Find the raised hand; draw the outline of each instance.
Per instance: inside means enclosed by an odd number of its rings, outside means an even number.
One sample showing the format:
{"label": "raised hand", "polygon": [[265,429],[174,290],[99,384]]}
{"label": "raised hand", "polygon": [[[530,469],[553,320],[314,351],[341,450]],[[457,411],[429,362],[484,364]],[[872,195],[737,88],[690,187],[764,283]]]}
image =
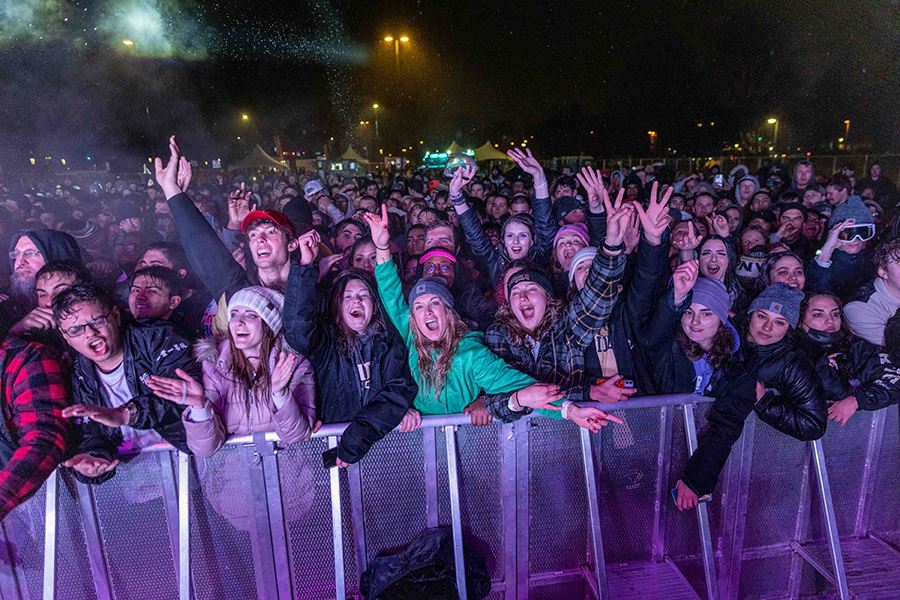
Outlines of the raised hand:
{"label": "raised hand", "polygon": [[154,159],[155,174],[156,180],[165,195],[167,200],[176,195],[185,191],[186,187],[183,190],[179,185],[185,183],[190,184],[191,173],[179,173],[182,166],[182,158],[174,135],[169,138],[170,159],[168,163],[164,166],[161,158],[158,157]]}
{"label": "raised hand", "polygon": [[23,319],[16,323],[9,329],[9,333],[15,335],[22,335],[31,330],[47,330],[55,328],[56,326],[53,316],[52,309],[37,307],[27,314]]}
{"label": "raised hand", "polygon": [[339,253],[336,253],[324,258],[319,262],[319,277],[318,281],[322,281],[334,270],[339,267],[339,263],[343,259],[343,255]]}
{"label": "raised hand", "polygon": [[110,427],[121,427],[128,424],[130,416],[127,410],[121,407],[117,408],[110,408],[96,405],[82,404],[74,404],[63,409],[62,416],[68,418],[86,417],[94,421]]}
{"label": "raised hand", "polygon": [[515,400],[520,406],[536,409],[561,410],[560,406],[555,406],[550,403],[564,399],[564,395],[556,384],[547,384],[537,383],[522,389],[515,393]]}
{"label": "raised hand", "polygon": [[307,265],[313,263],[318,256],[319,248],[319,244],[321,239],[319,233],[314,229],[298,237],[298,246],[300,253],[300,264]]}
{"label": "raised hand", "polygon": [[829,262],[835,248],[839,247],[840,241],[839,236],[842,230],[846,227],[852,226],[855,224],[855,220],[850,219],[837,224],[830,229],[825,242],[817,259],[823,262]]}
{"label": "raised hand", "polygon": [[696,260],[691,260],[679,266],[673,274],[674,301],[677,307],[681,304],[693,288],[697,280],[699,269],[699,262]]}
{"label": "raised hand", "polygon": [[271,375],[271,388],[273,393],[279,397],[284,397],[288,392],[288,387],[296,365],[296,355],[282,351],[279,356],[279,359]]}
{"label": "raised hand", "polygon": [[179,169],[177,175],[176,182],[179,188],[182,192],[186,192],[190,184],[192,177],[192,164],[184,156],[180,156],[179,163]]}
{"label": "raised hand", "polygon": [[382,203],[380,216],[374,213],[368,212],[364,215],[370,229],[373,241],[377,249],[384,251],[389,248],[390,238],[388,227],[388,222],[387,206]]}
{"label": "raised hand", "polygon": [[65,461],[63,465],[74,469],[86,477],[95,478],[114,469],[118,463],[118,459],[111,461],[98,457],[87,454],[81,453]]}
{"label": "raised hand", "polygon": [[532,176],[536,185],[542,182],[546,182],[545,174],[541,165],[533,155],[530,149],[522,150],[516,148],[507,151],[508,156],[514,160],[520,168]]}
{"label": "raised hand", "polygon": [[586,191],[588,198],[589,211],[596,214],[602,213],[604,209],[604,198],[608,200],[608,194],[601,175],[591,166],[584,166],[580,172],[576,174],[576,177]]}
{"label": "raised hand", "polygon": [[730,234],[727,218],[720,214],[711,214],[706,217],[706,220],[711,230],[721,237],[727,238]]}
{"label": "raised hand", "polygon": [[245,189],[245,184],[242,182],[239,189],[233,190],[229,195],[228,199],[229,229],[239,229],[241,224],[250,211],[249,206],[250,191]]}
{"label": "raised hand", "polygon": [[469,415],[473,426],[482,426],[491,424],[492,420],[492,416],[487,411],[484,398],[478,398],[464,408],[464,414]]}
{"label": "raised hand", "polygon": [[704,236],[698,234],[693,222],[689,220],[688,225],[688,230],[681,247],[681,252],[691,252],[699,246]]}
{"label": "raised hand", "polygon": [[658,200],[658,182],[654,181],[651,188],[650,200],[646,211],[639,203],[635,203],[635,208],[644,231],[644,236],[651,245],[657,246],[661,244],[663,234],[670,222],[667,206],[670,198],[673,192],[673,188],[669,185],[662,198]]}
{"label": "raised hand", "polygon": [[624,200],[624,188],[619,190],[615,203],[610,202],[608,195],[604,194],[603,200],[607,216],[607,232],[605,245],[612,246],[619,246],[623,241],[628,225],[628,221],[632,215],[631,209],[623,206]]}
{"label": "raised hand", "polygon": [[607,425],[610,421],[622,424],[622,420],[596,408],[592,407],[580,407],[574,404],[570,404],[566,412],[567,414],[567,419],[578,425],[595,433],[599,432],[600,428]]}
{"label": "raised hand", "polygon": [[458,196],[461,192],[462,188],[466,185],[473,179],[477,172],[477,167],[467,165],[459,168],[454,171],[449,187],[449,194],[452,198]]}
{"label": "raised hand", "polygon": [[203,385],[181,369],[176,369],[177,378],[170,378],[158,376],[152,376],[147,379],[147,386],[158,396],[166,400],[200,409],[206,405],[206,401]]}

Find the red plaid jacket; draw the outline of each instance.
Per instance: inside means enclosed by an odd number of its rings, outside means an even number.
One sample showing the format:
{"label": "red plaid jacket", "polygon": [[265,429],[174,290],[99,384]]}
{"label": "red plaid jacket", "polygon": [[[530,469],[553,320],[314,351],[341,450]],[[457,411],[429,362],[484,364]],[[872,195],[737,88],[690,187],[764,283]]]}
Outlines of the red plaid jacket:
{"label": "red plaid jacket", "polygon": [[62,417],[62,410],[69,402],[64,378],[56,352],[52,347],[9,336],[0,347],[0,365],[2,372],[0,383],[0,405],[3,421],[0,425],[0,453],[7,459],[0,472],[0,520],[6,517],[11,510],[35,494],[63,458],[68,427],[67,420]]}

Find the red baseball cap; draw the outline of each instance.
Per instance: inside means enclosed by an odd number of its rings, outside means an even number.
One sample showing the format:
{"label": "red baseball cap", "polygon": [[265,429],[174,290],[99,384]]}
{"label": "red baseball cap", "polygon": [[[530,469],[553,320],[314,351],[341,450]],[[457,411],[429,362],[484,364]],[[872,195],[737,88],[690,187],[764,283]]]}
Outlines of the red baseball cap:
{"label": "red baseball cap", "polygon": [[428,190],[429,192],[433,190],[441,183],[438,179],[434,179],[429,181],[428,186]]}
{"label": "red baseball cap", "polygon": [[285,214],[281,212],[272,210],[253,210],[245,217],[241,223],[241,232],[246,234],[248,228],[251,224],[260,219],[268,219],[274,221],[277,226],[289,232],[292,236],[296,236],[296,232],[294,226]]}

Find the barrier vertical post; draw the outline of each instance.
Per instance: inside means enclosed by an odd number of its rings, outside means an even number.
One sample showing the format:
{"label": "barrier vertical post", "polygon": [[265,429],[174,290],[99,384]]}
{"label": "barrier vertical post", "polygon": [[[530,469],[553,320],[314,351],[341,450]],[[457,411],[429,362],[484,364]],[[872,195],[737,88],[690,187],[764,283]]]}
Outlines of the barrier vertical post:
{"label": "barrier vertical post", "polygon": [[[345,572],[343,550],[341,499],[339,469],[336,467],[329,469],[331,499],[333,543],[334,553],[336,597],[339,600],[346,598],[345,581]],[[328,449],[336,448],[339,439],[335,436],[328,436]]]}
{"label": "barrier vertical post", "polygon": [[437,466],[436,443],[435,427],[428,427],[423,429],[423,451],[425,475],[426,507],[426,523],[429,528],[433,528],[439,526],[439,514],[437,482]]}
{"label": "barrier vertical post", "polygon": [[58,492],[59,476],[58,471],[54,470],[46,481],[45,486],[46,495],[45,510],[44,553],[43,586],[43,600],[53,600],[55,595],[57,541],[58,509]]}
{"label": "barrier vertical post", "polygon": [[[811,499],[810,478],[811,446],[806,443],[801,476],[801,488],[797,519],[795,527],[794,540],[799,544],[806,542],[809,529],[809,516]],[[791,567],[788,588],[789,599],[798,600],[800,596],[804,559],[799,553],[793,552],[791,559]]]}
{"label": "barrier vertical post", "polygon": [[101,537],[92,486],[77,481],[76,485],[78,502],[82,519],[82,528],[84,533],[90,568],[98,600],[111,600],[112,594],[112,588]]}
{"label": "barrier vertical post", "polygon": [[[278,597],[278,588],[275,561],[273,553],[268,504],[266,496],[266,484],[263,468],[262,460],[258,453],[246,452],[246,458],[248,463],[251,499],[253,508],[253,514],[251,518],[251,537],[257,588],[257,596],[262,599],[273,600]],[[252,448],[254,444],[247,445]]]}
{"label": "barrier vertical post", "polygon": [[[700,503],[697,508],[697,512],[705,574],[708,596],[709,600],[718,600],[718,584],[716,576],[715,559],[711,538],[708,513],[706,504]],[[689,456],[693,454],[697,447],[697,437],[694,419],[693,404],[688,403],[683,405],[686,438]]]}
{"label": "barrier vertical post", "polygon": [[357,573],[361,575],[367,568],[367,557],[365,527],[362,499],[362,482],[359,462],[350,465],[347,469],[350,496],[352,525]]}
{"label": "barrier vertical post", "polygon": [[582,452],[582,456],[588,504],[588,509],[591,529],[592,551],[594,558],[594,575],[596,579],[597,595],[600,600],[606,600],[609,596],[601,526],[600,525],[599,506],[591,439],[591,432],[587,429],[579,427]]}
{"label": "barrier vertical post", "polygon": [[191,456],[183,452],[178,452],[178,503],[179,525],[179,600],[189,600],[192,596],[192,587],[190,561],[190,466]]}
{"label": "barrier vertical post", "polygon": [[503,541],[505,600],[517,600],[516,555],[517,534],[516,525],[517,502],[516,493],[516,435],[519,427],[527,425],[527,421],[523,423],[504,423],[499,429],[500,442],[503,457],[501,486],[502,494],[501,508],[503,517]]}
{"label": "barrier vertical post", "polygon": [[443,429],[445,433],[448,471],[448,479],[451,509],[451,521],[453,537],[455,572],[459,600],[467,600],[467,591],[462,528],[460,508],[458,468],[456,449],[456,426],[448,426]]}
{"label": "barrier vertical post", "polygon": [[885,410],[872,411],[870,431],[864,468],[855,525],[855,535],[860,538],[865,537],[868,533],[869,518],[871,511],[872,502],[875,492],[876,478],[880,459],[886,415]]}
{"label": "barrier vertical post", "polygon": [[746,515],[748,507],[748,498],[751,476],[757,418],[751,414],[745,422],[738,450],[736,471],[730,479],[728,489],[729,495],[725,505],[726,525],[723,529],[725,554],[722,563],[722,572],[719,579],[720,585],[719,594],[727,600],[736,600],[739,596],[743,557],[743,549],[746,526]]}
{"label": "barrier vertical post", "polygon": [[159,464],[161,483],[161,490],[165,512],[165,523],[174,565],[176,565],[176,576],[180,576],[180,533],[179,529],[180,519],[180,512],[178,492],[178,484],[176,478],[176,470],[172,464],[172,458],[179,453],[174,451],[161,451],[155,453]]}
{"label": "barrier vertical post", "polygon": [[841,600],[849,600],[850,598],[844,567],[832,498],[821,439],[811,442],[813,461],[825,518],[829,550],[831,557],[835,580]]}
{"label": "barrier vertical post", "polygon": [[529,546],[530,519],[530,439],[531,431],[535,424],[532,419],[520,420],[521,428],[516,431],[516,496],[517,500],[516,511],[516,559],[517,563],[516,574],[516,584],[517,592],[519,600],[528,600],[530,592],[529,577],[530,565]]}
{"label": "barrier vertical post", "polygon": [[[13,568],[11,564],[8,569],[4,564],[4,568],[0,570],[0,597],[4,600],[22,600],[23,597],[20,588],[20,580],[24,581],[23,578],[17,577],[19,571]],[[0,543],[3,553],[8,556],[16,556],[6,531],[7,527],[3,522],[0,522]]]}
{"label": "barrier vertical post", "polygon": [[660,424],[659,447],[657,455],[657,470],[655,492],[654,518],[652,530],[652,557],[655,562],[662,562],[665,555],[665,526],[669,494],[669,489],[671,442],[673,426],[673,409],[664,405],[660,410]]}

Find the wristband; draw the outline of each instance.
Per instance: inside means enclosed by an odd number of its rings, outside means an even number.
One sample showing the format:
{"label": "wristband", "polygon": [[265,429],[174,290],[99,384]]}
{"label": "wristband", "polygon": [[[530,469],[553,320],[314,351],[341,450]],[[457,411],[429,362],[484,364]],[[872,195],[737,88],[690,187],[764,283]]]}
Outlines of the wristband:
{"label": "wristband", "polygon": [[568,419],[567,415],[569,406],[575,403],[571,400],[567,400],[562,403],[562,408],[561,412],[562,418],[567,420]]}
{"label": "wristband", "polygon": [[450,195],[449,198],[452,204],[456,206],[464,204],[466,201],[464,194],[460,192],[456,195]]}
{"label": "wristband", "polygon": [[605,241],[602,245],[604,249],[610,252],[615,252],[624,251],[626,248],[624,241],[615,246],[609,246]]}
{"label": "wristband", "polygon": [[[525,408],[519,404],[517,400],[513,401],[517,396],[517,391],[510,396],[508,403],[508,408],[513,412],[522,412]],[[519,406],[519,408],[516,408],[517,403]]]}
{"label": "wristband", "polygon": [[538,185],[534,185],[535,190],[540,189],[544,189],[548,187],[548,185],[546,181],[544,181],[544,182]]}
{"label": "wristband", "polygon": [[389,250],[389,246],[384,248],[380,247],[376,244],[373,241],[373,245],[377,248],[375,249],[383,251],[387,251]]}

